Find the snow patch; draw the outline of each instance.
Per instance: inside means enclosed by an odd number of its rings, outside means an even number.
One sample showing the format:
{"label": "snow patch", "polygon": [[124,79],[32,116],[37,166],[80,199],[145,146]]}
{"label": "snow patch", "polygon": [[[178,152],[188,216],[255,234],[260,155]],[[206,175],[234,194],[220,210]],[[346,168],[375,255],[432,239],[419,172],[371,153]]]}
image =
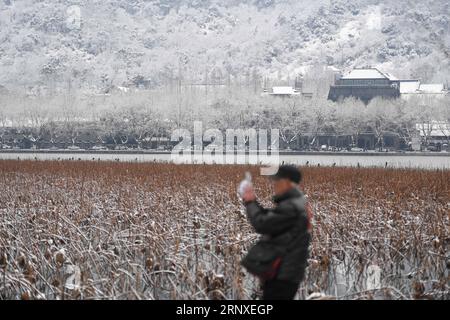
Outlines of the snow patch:
{"label": "snow patch", "polygon": [[366,15],[366,25],[369,30],[381,30],[382,26],[382,15],[380,6],[376,6],[368,10],[368,12]]}

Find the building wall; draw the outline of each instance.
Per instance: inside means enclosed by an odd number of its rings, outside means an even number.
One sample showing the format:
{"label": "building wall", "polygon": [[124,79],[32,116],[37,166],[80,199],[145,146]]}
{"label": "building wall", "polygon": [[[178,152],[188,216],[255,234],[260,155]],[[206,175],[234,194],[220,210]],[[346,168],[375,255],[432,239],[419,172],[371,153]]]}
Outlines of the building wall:
{"label": "building wall", "polygon": [[336,85],[341,86],[388,86],[390,85],[390,81],[386,79],[343,79],[336,81]]}
{"label": "building wall", "polygon": [[330,87],[328,99],[336,102],[336,101],[347,98],[352,97],[357,98],[366,103],[376,97],[382,97],[387,99],[400,97],[400,93],[398,87],[386,86],[352,86],[348,85],[344,86],[339,85],[335,85]]}

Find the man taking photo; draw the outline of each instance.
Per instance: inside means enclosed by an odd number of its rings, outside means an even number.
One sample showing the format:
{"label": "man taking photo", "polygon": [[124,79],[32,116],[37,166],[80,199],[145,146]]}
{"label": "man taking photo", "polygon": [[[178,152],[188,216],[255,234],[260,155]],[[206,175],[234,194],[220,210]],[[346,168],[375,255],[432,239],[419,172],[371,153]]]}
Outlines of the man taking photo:
{"label": "man taking photo", "polygon": [[241,185],[240,194],[246,207],[247,217],[257,233],[262,235],[258,242],[250,249],[246,257],[242,260],[242,264],[248,271],[261,279],[264,300],[293,300],[304,277],[309,251],[311,225],[310,220],[312,215],[305,196],[299,188],[302,176],[300,171],[296,167],[285,165],[279,168],[277,173],[272,176],[274,195],[273,200],[276,207],[269,209],[262,207],[257,201],[253,186],[247,181]]}

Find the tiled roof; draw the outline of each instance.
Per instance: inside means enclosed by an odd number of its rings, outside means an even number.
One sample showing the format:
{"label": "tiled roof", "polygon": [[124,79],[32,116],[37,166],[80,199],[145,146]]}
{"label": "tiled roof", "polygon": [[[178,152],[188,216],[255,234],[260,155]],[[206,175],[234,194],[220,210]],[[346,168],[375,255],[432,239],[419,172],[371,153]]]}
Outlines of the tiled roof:
{"label": "tiled roof", "polygon": [[421,84],[419,88],[419,91],[422,93],[441,93],[445,91],[444,86],[443,84]]}
{"label": "tiled roof", "polygon": [[346,80],[357,79],[389,79],[389,76],[379,71],[378,69],[374,68],[366,68],[364,69],[355,69],[353,70],[348,74],[342,77],[342,79]]}
{"label": "tiled roof", "polygon": [[415,80],[413,81],[400,81],[400,93],[403,94],[412,93],[416,93],[420,86],[420,82],[419,80]]}
{"label": "tiled roof", "polygon": [[297,94],[297,92],[293,87],[285,86],[277,86],[272,88],[272,93],[270,94],[279,95],[290,95]]}
{"label": "tiled roof", "polygon": [[446,137],[450,136],[450,123],[433,121],[434,122],[432,122],[428,124],[416,124],[416,129],[419,130],[421,136],[425,136],[425,135],[437,137]]}

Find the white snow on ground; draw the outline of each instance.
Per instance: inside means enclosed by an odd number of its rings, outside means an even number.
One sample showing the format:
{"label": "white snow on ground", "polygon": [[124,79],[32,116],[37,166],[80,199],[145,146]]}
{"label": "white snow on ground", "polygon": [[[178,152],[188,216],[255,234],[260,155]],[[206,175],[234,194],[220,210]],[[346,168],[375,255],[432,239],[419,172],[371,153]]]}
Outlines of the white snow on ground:
{"label": "white snow on ground", "polygon": [[361,23],[360,21],[356,20],[347,23],[339,32],[338,36],[339,36],[341,40],[346,40],[355,39],[360,37]]}
{"label": "white snow on ground", "polygon": [[381,7],[379,6],[374,6],[367,10],[367,13],[365,17],[366,21],[366,27],[370,30],[381,30],[382,26],[382,18]]}

